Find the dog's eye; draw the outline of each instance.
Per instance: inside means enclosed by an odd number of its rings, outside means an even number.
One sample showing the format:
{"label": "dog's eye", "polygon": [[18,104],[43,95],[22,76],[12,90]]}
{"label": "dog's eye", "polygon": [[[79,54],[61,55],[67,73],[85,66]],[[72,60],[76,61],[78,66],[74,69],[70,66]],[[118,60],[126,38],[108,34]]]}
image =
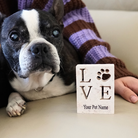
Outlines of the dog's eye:
{"label": "dog's eye", "polygon": [[54,30],[53,30],[52,34],[54,37],[58,37],[60,33],[60,31],[56,29]]}
{"label": "dog's eye", "polygon": [[13,41],[19,41],[19,37],[18,33],[14,32],[12,34],[11,32],[10,39]]}

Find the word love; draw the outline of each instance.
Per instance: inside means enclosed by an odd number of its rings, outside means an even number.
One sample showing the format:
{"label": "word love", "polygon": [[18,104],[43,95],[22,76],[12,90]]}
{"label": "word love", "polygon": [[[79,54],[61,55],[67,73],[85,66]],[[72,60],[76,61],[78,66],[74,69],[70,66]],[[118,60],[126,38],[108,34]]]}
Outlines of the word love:
{"label": "word love", "polygon": [[112,64],[102,64],[90,65],[82,64],[76,66],[76,75],[77,93],[77,112],[80,113],[88,113],[107,114],[113,114],[114,112],[114,65]]}

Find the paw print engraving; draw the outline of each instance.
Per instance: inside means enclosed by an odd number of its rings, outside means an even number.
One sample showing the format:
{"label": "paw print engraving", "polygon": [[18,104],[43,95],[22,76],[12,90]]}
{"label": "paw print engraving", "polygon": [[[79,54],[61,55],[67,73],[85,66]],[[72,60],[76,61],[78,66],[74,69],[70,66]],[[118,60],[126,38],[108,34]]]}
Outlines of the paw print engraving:
{"label": "paw print engraving", "polygon": [[98,76],[97,77],[98,80],[102,80],[101,79],[106,81],[107,80],[112,76],[109,74],[109,69],[103,70],[105,69],[101,69],[98,73],[97,71]]}

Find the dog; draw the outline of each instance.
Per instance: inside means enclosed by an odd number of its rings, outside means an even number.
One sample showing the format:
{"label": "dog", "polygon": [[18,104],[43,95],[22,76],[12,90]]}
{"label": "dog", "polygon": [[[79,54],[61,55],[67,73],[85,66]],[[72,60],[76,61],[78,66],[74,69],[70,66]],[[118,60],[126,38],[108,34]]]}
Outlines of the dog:
{"label": "dog", "polygon": [[1,39],[0,37],[1,44],[0,51],[1,63],[1,67],[6,73],[8,81],[13,90],[8,99],[8,103],[6,109],[7,113],[10,117],[19,116],[23,114],[26,109],[26,101],[36,100],[46,98],[63,95],[68,93],[75,92],[75,67],[80,61],[76,52],[72,45],[64,38],[62,33],[64,28],[62,20],[64,13],[64,6],[62,0],[54,0],[51,9],[47,12],[39,10],[33,9],[19,11],[6,18],[6,17],[1,14],[0,20],[1,22]]}

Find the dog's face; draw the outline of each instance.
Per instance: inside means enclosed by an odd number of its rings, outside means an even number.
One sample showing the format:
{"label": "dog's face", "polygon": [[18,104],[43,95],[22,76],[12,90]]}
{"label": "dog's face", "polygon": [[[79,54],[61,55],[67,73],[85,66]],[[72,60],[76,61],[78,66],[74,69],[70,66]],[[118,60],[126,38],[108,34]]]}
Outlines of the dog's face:
{"label": "dog's face", "polygon": [[60,52],[62,48],[63,44],[62,27],[59,22],[51,13],[37,10],[32,9],[34,10],[26,10],[20,11],[6,18],[3,23],[1,33],[1,44],[3,53],[9,64],[11,68],[19,77],[26,78],[32,73],[37,71],[41,72],[42,71],[53,73],[58,73],[60,69]]}

